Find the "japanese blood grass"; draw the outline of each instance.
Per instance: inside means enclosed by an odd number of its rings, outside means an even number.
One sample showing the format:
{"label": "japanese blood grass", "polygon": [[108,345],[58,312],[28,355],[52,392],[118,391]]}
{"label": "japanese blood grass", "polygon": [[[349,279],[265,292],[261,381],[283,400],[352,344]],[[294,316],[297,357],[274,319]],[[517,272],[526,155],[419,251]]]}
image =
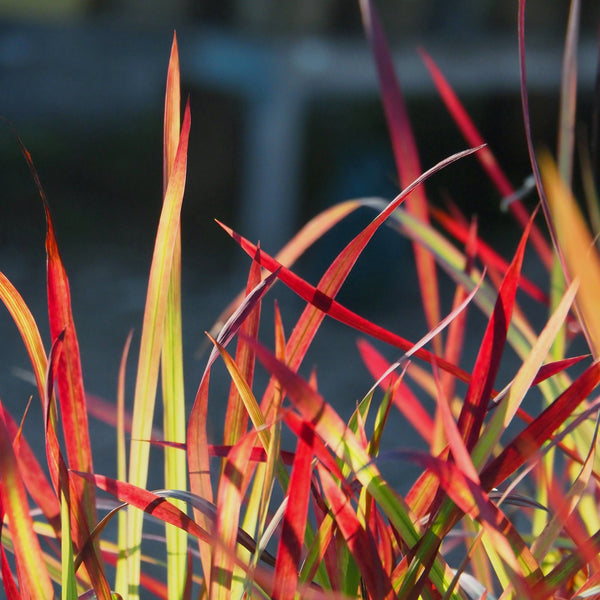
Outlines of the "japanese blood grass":
{"label": "japanese blood grass", "polygon": [[[592,396],[600,380],[597,303],[600,267],[594,236],[572,193],[578,2],[572,2],[565,47],[557,166],[548,153],[534,153],[526,87],[525,2],[518,5],[523,114],[532,167],[550,241],[518,198],[509,207],[524,233],[511,261],[506,261],[478,237],[476,227],[451,207],[448,212],[431,208],[423,184],[440,170],[474,154],[504,198],[515,190],[432,57],[421,53],[446,106],[470,146],[422,173],[409,117],[380,22],[370,1],[359,1],[381,84],[381,93],[403,191],[390,202],[373,198],[347,201],[314,217],[275,258],[223,224],[224,229],[252,259],[245,292],[225,310],[208,338],[213,347],[186,423],[182,347],[180,211],[183,197],[191,116],[187,106],[181,123],[178,44],[174,38],[168,70],[164,117],[163,204],[149,279],[132,411],[126,410],[125,367],[131,336],[127,341],[119,373],[117,410],[85,394],[67,278],[59,252],[50,210],[28,151],[20,144],[41,195],[47,219],[48,293],[51,338],[47,354],[34,318],[15,287],[0,272],[0,295],[20,332],[31,361],[45,417],[46,458],[34,456],[19,426],[0,402],[0,565],[6,598],[140,598],[305,598],[510,598],[529,599],[598,597],[600,586],[600,521],[597,504],[600,463],[596,455],[598,397]],[[428,331],[417,344],[348,309],[335,299],[365,247],[384,223],[412,241]],[[391,359],[366,339],[356,340],[370,376],[354,413],[346,423],[318,389],[316,376],[303,380],[298,371],[326,315],[390,347]],[[359,208],[378,214],[334,259],[316,287],[291,270],[296,259],[335,224]],[[262,304],[278,279],[307,303],[287,337],[282,313],[275,307],[275,346],[258,337]],[[94,472],[87,422],[89,412],[116,423],[118,466],[116,480]],[[222,359],[232,380],[220,445],[209,444],[207,430],[211,374],[215,361]],[[390,417],[397,409],[424,439],[427,451],[411,449],[382,450]],[[388,484],[381,469],[383,459],[414,462],[422,471],[403,496]],[[165,579],[158,578],[159,559],[145,552],[144,512],[165,523]],[[473,367],[460,360],[469,331],[467,314],[477,308],[488,320]],[[529,240],[551,275],[552,289],[546,294],[521,271]],[[150,443],[164,449],[166,490],[146,490]],[[438,290],[438,266],[457,284],[451,309],[443,319]],[[520,291],[550,316],[538,334],[519,304]],[[498,381],[498,369],[509,346],[522,361],[509,382]],[[98,521],[96,490],[108,492],[121,501]],[[579,330],[593,359],[571,369],[586,357],[566,355]],[[160,368],[165,420],[160,431],[154,425],[154,409]],[[540,413],[529,414],[521,403],[537,387],[545,403]],[[594,172],[583,170],[588,206],[597,202]],[[257,359],[271,376],[262,393],[254,379]],[[116,514],[120,523],[116,544],[105,537],[106,526]],[[282,450],[284,427],[295,437],[294,450]],[[115,582],[109,582],[105,564],[116,565]],[[515,490],[528,481],[533,492]],[[426,405],[427,395],[434,400],[433,412]]]}

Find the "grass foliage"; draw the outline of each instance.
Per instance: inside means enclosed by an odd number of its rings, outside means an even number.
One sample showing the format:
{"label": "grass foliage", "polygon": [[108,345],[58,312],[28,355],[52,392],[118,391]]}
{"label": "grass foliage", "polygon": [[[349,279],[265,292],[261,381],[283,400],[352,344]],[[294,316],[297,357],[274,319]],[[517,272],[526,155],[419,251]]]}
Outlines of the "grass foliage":
{"label": "grass foliage", "polygon": [[[130,338],[124,348],[116,405],[105,410],[116,413],[117,479],[111,479],[94,470],[77,335],[72,315],[68,279],[61,259],[49,207],[29,153],[19,141],[42,198],[47,220],[47,283],[51,344],[44,344],[34,318],[15,287],[0,272],[0,296],[18,328],[30,358],[44,415],[46,456],[34,456],[17,419],[0,404],[0,573],[6,598],[201,598],[223,600],[232,598],[489,599],[600,599],[600,462],[596,455],[600,372],[600,259],[596,244],[598,218],[597,179],[585,144],[580,144],[581,170],[589,218],[583,215],[572,193],[579,1],[573,0],[566,35],[556,160],[533,146],[529,120],[525,42],[525,0],[519,2],[519,39],[523,117],[539,204],[533,214],[516,198],[507,207],[523,230],[512,260],[506,261],[478,236],[476,224],[465,219],[454,206],[445,212],[430,205],[423,182],[459,160],[478,160],[504,199],[518,197],[497,160],[432,58],[421,50],[424,63],[468,147],[424,171],[381,24],[369,0],[359,1],[367,38],[371,45],[402,191],[391,201],[373,198],[349,200],[316,216],[274,257],[222,223],[222,228],[251,260],[245,292],[224,311],[209,338],[213,349],[192,402],[185,406],[182,347],[180,214],[184,193],[191,116],[189,106],[180,114],[179,56],[174,38],[167,78],[164,120],[163,203],[150,270],[133,399],[126,397],[124,381]],[[420,341],[409,340],[348,309],[335,299],[366,245],[384,223],[412,242],[424,315],[429,328]],[[320,327],[328,316],[355,330],[360,355],[370,375],[354,414],[346,422],[320,392],[315,378],[304,380],[298,371]],[[291,270],[296,259],[338,222],[360,208],[374,212],[373,220],[333,259],[316,286]],[[305,308],[286,336],[283,317],[276,306],[273,341],[258,340],[261,309],[277,279],[303,299]],[[226,414],[218,445],[209,442],[210,378],[215,361],[224,363],[231,380]],[[381,451],[391,411],[401,412],[429,450],[402,448]],[[382,475],[382,460],[413,462],[420,472],[402,496]],[[467,314],[480,311],[487,321],[473,365],[461,359],[467,334]],[[551,291],[545,293],[521,271],[528,244],[548,271]],[[159,445],[164,456],[164,490],[147,491],[150,444]],[[145,527],[148,514],[165,524],[163,557],[147,553]],[[443,315],[438,288],[440,269],[456,284],[451,310]],[[509,382],[498,381],[500,363],[511,348],[521,361]],[[525,295],[536,313],[547,312],[546,324],[538,332],[518,303]],[[536,413],[527,413],[522,400],[536,387],[544,403]],[[155,402],[163,399],[162,439],[156,441]],[[271,379],[262,393],[254,383],[256,368],[265,369]],[[583,339],[590,354],[571,355],[574,339]],[[100,510],[105,492],[115,499],[111,511]],[[104,533],[113,518],[118,524],[115,540]],[[383,343],[400,358],[392,363],[382,354]],[[295,441],[284,449],[282,439]]]}

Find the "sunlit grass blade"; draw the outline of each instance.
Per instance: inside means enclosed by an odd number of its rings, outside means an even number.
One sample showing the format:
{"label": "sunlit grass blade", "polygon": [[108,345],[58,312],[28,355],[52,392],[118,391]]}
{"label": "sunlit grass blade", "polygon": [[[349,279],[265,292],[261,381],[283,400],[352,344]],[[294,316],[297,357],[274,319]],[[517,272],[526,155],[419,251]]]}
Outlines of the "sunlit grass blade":
{"label": "sunlit grass blade", "polygon": [[11,416],[0,403],[0,416],[3,420],[13,442],[13,446],[19,466],[19,471],[28,492],[58,537],[60,532],[60,506],[56,495],[46,475],[27,440],[22,436],[19,428]]}
{"label": "sunlit grass blade", "polygon": [[564,254],[570,277],[579,279],[580,285],[577,297],[577,305],[581,313],[582,323],[591,351],[596,359],[600,354],[600,320],[597,309],[597,299],[600,295],[600,257],[595,245],[571,191],[560,175],[550,157],[545,154],[540,157],[540,167],[553,219],[556,225],[558,240]]}
{"label": "sunlit grass blade", "polygon": [[[161,355],[161,377],[164,414],[164,435],[167,440],[183,442],[185,438],[186,417],[183,360],[181,299],[181,234],[179,225],[174,244],[166,309],[164,339]],[[176,35],[174,34],[167,74],[164,115],[163,136],[163,194],[166,194],[169,180],[176,157],[180,134],[180,81],[178,48]],[[185,586],[187,562],[187,536],[179,529],[167,525],[166,532],[168,588],[170,600],[180,600]],[[187,466],[185,452],[172,448],[165,448],[165,487],[183,490],[187,488]]]}
{"label": "sunlit grass blade", "polygon": [[0,501],[10,524],[10,534],[14,549],[20,593],[26,597],[45,599],[51,599],[54,595],[53,587],[48,573],[38,538],[34,531],[33,522],[29,510],[28,498],[19,472],[18,465],[12,446],[12,441],[3,419],[0,418],[0,472],[2,476],[0,480]]}
{"label": "sunlit grass blade", "polygon": [[[134,397],[134,407],[129,472],[129,482],[140,487],[145,486],[148,474],[149,442],[154,414],[160,357],[164,336],[170,277],[174,251],[179,230],[180,215],[186,176],[188,139],[190,127],[189,103],[185,112],[177,153],[165,195],[156,238],[149,280],[140,346],[140,351]],[[132,508],[128,513],[128,590],[132,600],[138,597],[137,589],[140,575],[139,548],[142,528],[141,513]]]}
{"label": "sunlit grass blade", "polygon": [[[361,0],[360,4],[365,31],[371,47],[378,73],[382,100],[393,148],[396,166],[401,186],[406,187],[422,173],[417,147],[403,96],[395,71],[388,45],[377,14],[370,0]],[[428,328],[433,329],[440,319],[440,310],[438,280],[435,262],[432,255],[418,244],[413,242],[413,248],[422,301]],[[425,223],[429,222],[428,204],[423,186],[416,188],[406,200],[406,210]],[[434,350],[440,355],[442,347],[440,340],[434,340]]]}
{"label": "sunlit grass blade", "polygon": [[44,395],[45,381],[45,374],[47,366],[47,359],[40,333],[34,318],[20,294],[2,272],[0,272],[0,298],[10,313],[19,330],[30,359],[37,384],[40,402]]}
{"label": "sunlit grass blade", "polygon": [[[117,393],[116,419],[114,424],[116,431],[117,465],[117,478],[124,481],[127,477],[127,461],[126,438],[125,434],[126,428],[125,387],[126,363],[133,335],[131,330],[126,340],[121,357],[118,379]],[[127,576],[127,516],[124,511],[120,511],[118,517],[118,530],[117,539],[118,553],[115,580],[115,589],[123,590],[126,586]],[[131,418],[129,418],[129,430],[131,430]]]}
{"label": "sunlit grass blade", "polygon": [[[441,97],[458,127],[469,144],[476,146],[483,144],[484,140],[455,93],[433,60],[424,50],[420,49],[421,56],[431,75]],[[504,172],[501,168],[490,148],[486,146],[477,156],[482,166],[503,197],[507,197],[513,195],[515,191]],[[531,232],[531,240],[544,264],[549,268],[552,263],[552,254],[547,242],[538,228],[533,226]],[[530,216],[520,200],[517,199],[509,205],[509,209],[521,226],[525,228],[530,220]]]}
{"label": "sunlit grass blade", "polygon": [[491,419],[486,425],[473,451],[474,462],[481,467],[490,454],[503,433],[512,421],[520,406],[523,399],[540,375],[540,365],[547,357],[557,333],[563,325],[576,293],[578,285],[572,284],[565,293],[561,302],[543,330],[528,356],[522,365],[510,386],[509,390],[506,396],[495,409]]}

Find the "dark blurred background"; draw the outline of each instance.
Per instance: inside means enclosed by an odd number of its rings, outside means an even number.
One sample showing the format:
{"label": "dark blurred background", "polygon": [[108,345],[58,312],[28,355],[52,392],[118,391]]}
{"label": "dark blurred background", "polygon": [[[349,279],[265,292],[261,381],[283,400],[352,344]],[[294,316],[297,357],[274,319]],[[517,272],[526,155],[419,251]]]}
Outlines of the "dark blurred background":
{"label": "dark blurred background", "polygon": [[[131,327],[139,334],[153,240],[161,204],[162,117],[165,77],[173,31],[178,33],[184,97],[190,96],[192,115],[187,188],[183,208],[185,345],[188,404],[192,399],[207,357],[200,353],[206,331],[244,282],[248,261],[212,220],[220,219],[273,252],[310,217],[335,202],[361,195],[395,196],[398,188],[373,65],[362,30],[358,3],[345,0],[52,0],[0,0],[0,114],[11,122],[33,156],[50,203],[71,287],[88,391],[113,399],[121,348]],[[398,77],[405,93],[424,169],[467,145],[446,113],[416,49],[422,44],[442,68],[517,188],[530,173],[520,110],[516,28],[517,2],[502,0],[393,0],[376,3],[395,56]],[[44,216],[38,194],[9,127],[0,124],[0,266],[28,301],[48,344],[44,278]],[[376,236],[342,297],[351,308],[415,341],[425,333],[408,243],[385,231]],[[539,145],[555,146],[562,49],[569,2],[532,0],[527,3],[528,70],[534,138]],[[435,176],[427,185],[429,199],[436,204],[450,196],[468,215],[478,214],[481,232],[508,253],[515,249],[517,230],[499,207],[501,198],[471,158]],[[348,413],[372,384],[357,358],[354,333],[328,321],[307,361],[307,369],[317,366],[322,389]],[[32,388],[22,377],[28,361],[7,312],[0,317],[2,361],[0,394],[18,420]],[[591,118],[600,6],[593,0],[582,1],[578,120],[587,128]],[[372,215],[359,215],[338,228],[300,262],[298,272],[315,283],[334,256]],[[289,332],[301,305],[280,286],[276,287]],[[112,434],[96,423],[95,443],[107,449],[115,446]],[[129,368],[132,380],[137,360],[132,357]]]}

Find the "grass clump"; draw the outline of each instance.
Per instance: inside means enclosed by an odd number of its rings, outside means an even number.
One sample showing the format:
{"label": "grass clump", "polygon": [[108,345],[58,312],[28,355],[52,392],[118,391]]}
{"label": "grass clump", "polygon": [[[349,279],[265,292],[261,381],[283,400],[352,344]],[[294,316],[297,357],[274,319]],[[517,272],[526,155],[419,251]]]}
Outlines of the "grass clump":
{"label": "grass clump", "polygon": [[[557,161],[534,149],[530,134],[524,44],[524,2],[520,2],[519,21],[523,115],[539,208],[529,213],[432,58],[421,52],[441,96],[469,147],[423,170],[383,31],[370,2],[362,0],[360,6],[380,79],[382,97],[402,191],[391,201],[375,198],[348,200],[317,215],[274,258],[227,226],[219,224],[251,259],[245,292],[226,309],[209,337],[212,350],[192,403],[186,408],[182,348],[180,213],[184,194],[191,115],[188,104],[181,119],[178,47],[174,39],[168,71],[164,122],[163,203],[150,271],[131,412],[124,384],[129,338],[123,354],[116,407],[117,478],[95,472],[77,334],[72,315],[68,280],[60,255],[49,207],[28,151],[21,147],[42,197],[47,223],[46,250],[51,345],[45,346],[34,318],[15,287],[0,272],[0,296],[17,325],[29,354],[44,415],[46,457],[35,457],[13,416],[0,404],[0,492],[2,581],[7,598],[139,598],[151,594],[163,598],[372,598],[522,598],[600,598],[599,464],[595,454],[597,437],[600,325],[596,304],[600,293],[600,263],[595,243],[598,223],[594,173],[582,145],[582,169],[592,228],[582,215],[572,194],[578,1],[573,0],[566,40]],[[427,332],[415,343],[340,304],[335,298],[367,244],[384,223],[412,241]],[[522,237],[509,262],[478,237],[476,225],[467,221],[454,206],[445,212],[430,204],[422,183],[458,160],[479,160],[522,228]],[[334,318],[357,332],[358,350],[371,376],[351,418],[345,421],[320,392],[315,376],[305,380],[298,371],[325,317]],[[338,254],[315,286],[291,270],[296,259],[336,224],[361,207],[376,215]],[[304,300],[305,308],[286,336],[283,317],[276,306],[273,342],[258,340],[261,309],[278,280]],[[206,429],[214,361],[222,361],[232,381],[218,445]],[[391,411],[400,411],[424,442],[427,451],[405,448],[382,451]],[[466,313],[478,309],[488,321],[473,365],[461,359],[467,335]],[[411,461],[421,472],[401,495],[382,475],[383,461]],[[543,291],[521,271],[528,244],[536,251],[551,280],[550,294]],[[145,549],[145,518],[148,514],[165,524],[165,557],[150,556]],[[147,490],[150,444],[159,445],[164,453],[164,490]],[[437,278],[442,268],[456,285],[451,310],[443,315]],[[517,300],[520,293],[549,318],[537,332]],[[509,382],[498,381],[499,366],[509,347],[521,359]],[[153,437],[159,380],[163,405],[162,440]],[[536,388],[545,402],[538,412],[526,412],[522,400]],[[116,498],[111,510],[100,517],[98,497],[102,491]],[[590,354],[571,356],[573,338],[583,337]],[[390,363],[371,341],[386,343],[400,358]],[[270,377],[262,394],[254,379],[259,364]],[[105,537],[105,527],[115,517],[118,521],[117,539]]]}

